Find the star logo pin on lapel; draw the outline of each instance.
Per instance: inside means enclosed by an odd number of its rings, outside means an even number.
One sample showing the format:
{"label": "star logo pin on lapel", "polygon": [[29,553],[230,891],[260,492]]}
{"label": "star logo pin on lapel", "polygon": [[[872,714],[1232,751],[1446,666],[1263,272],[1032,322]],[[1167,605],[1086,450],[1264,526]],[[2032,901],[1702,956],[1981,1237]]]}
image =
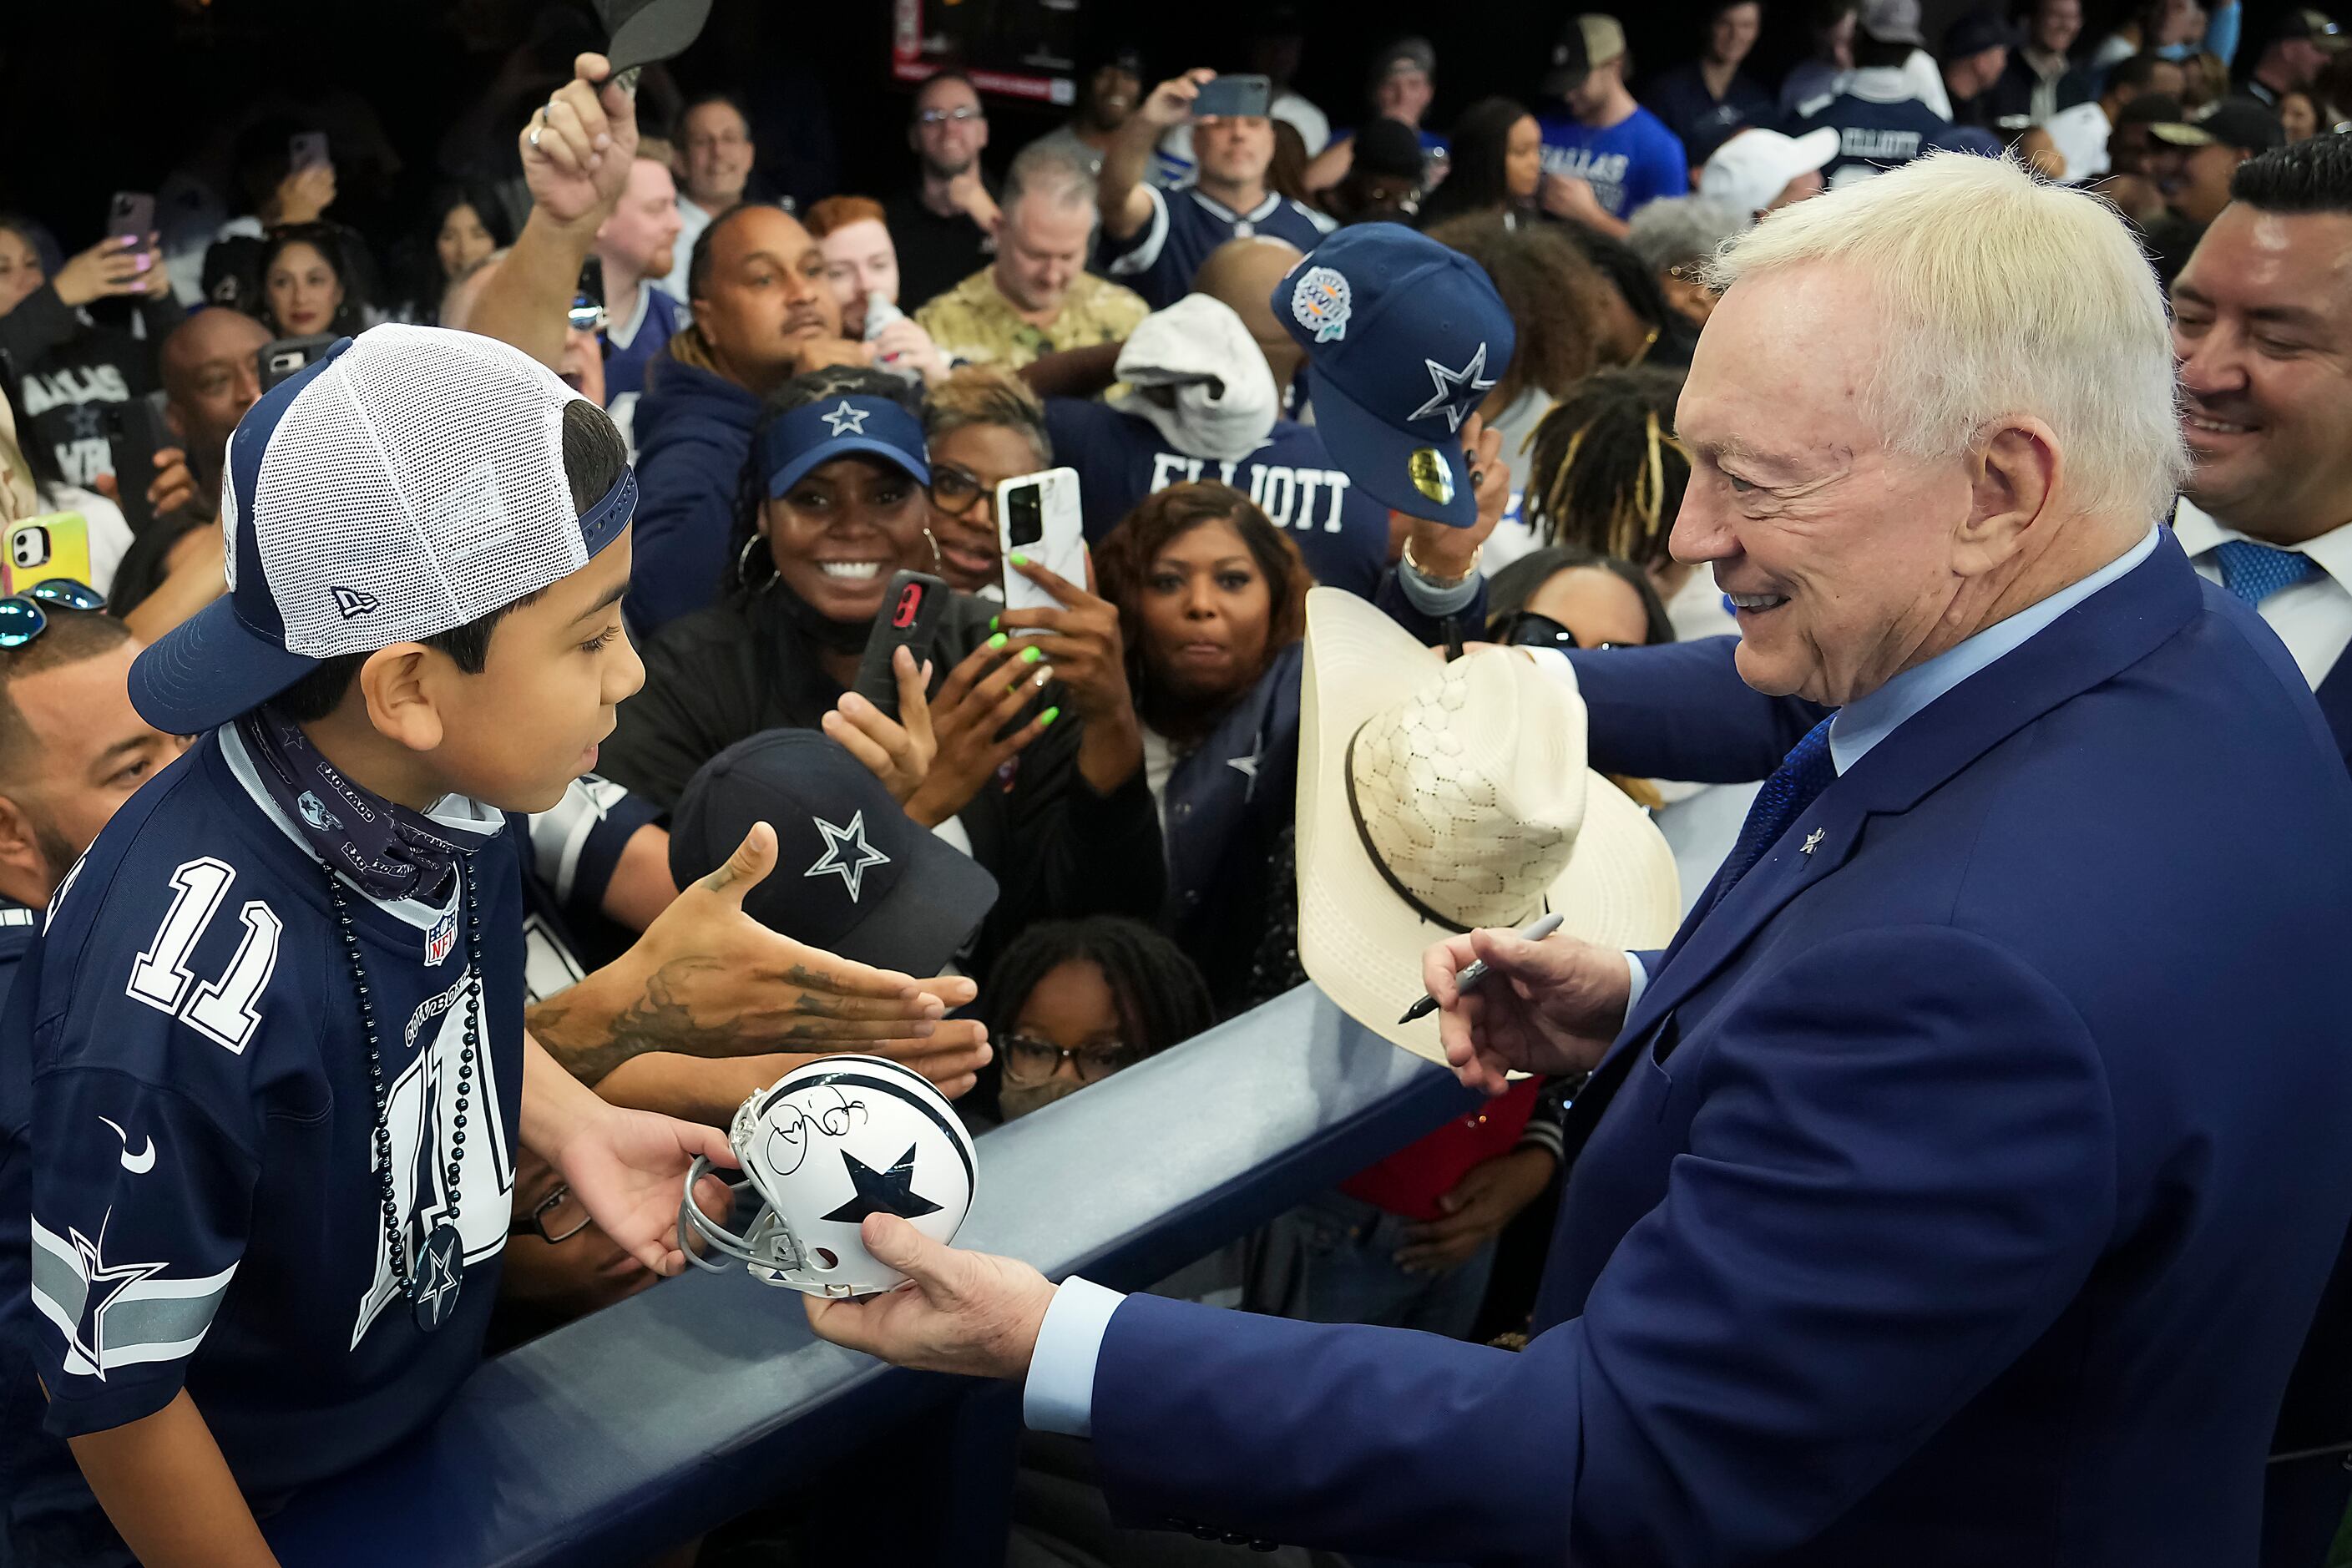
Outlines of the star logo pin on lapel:
{"label": "star logo pin on lapel", "polygon": [[1817,828],[1810,833],[1800,847],[1800,853],[1808,856],[1811,855],[1820,845],[1824,837],[1824,829]]}

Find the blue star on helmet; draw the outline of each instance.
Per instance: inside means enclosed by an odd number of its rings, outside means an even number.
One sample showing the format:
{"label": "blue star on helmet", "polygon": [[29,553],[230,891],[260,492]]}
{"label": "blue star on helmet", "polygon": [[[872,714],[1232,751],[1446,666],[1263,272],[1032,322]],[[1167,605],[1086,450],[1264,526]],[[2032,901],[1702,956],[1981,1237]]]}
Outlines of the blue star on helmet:
{"label": "blue star on helmet", "polygon": [[1414,422],[1441,412],[1445,416],[1450,431],[1458,432],[1465,418],[1480,400],[1480,395],[1497,384],[1493,377],[1481,378],[1486,367],[1487,345],[1482,341],[1475,353],[1460,371],[1452,371],[1435,360],[1424,359],[1424,364],[1431,376],[1434,390],[1432,397],[1408,417]]}
{"label": "blue star on helmet", "polygon": [[845,397],[835,410],[821,415],[820,418],[828,425],[832,437],[837,438],[846,435],[865,435],[865,422],[869,416],[869,411],[853,407]]}
{"label": "blue star on helmet", "polygon": [[890,1214],[908,1220],[940,1212],[941,1206],[914,1192],[911,1186],[917,1148],[911,1142],[903,1155],[886,1171],[877,1172],[845,1150],[841,1152],[856,1195],[821,1218],[826,1221],[856,1225],[872,1214]]}
{"label": "blue star on helmet", "polygon": [[[863,873],[869,868],[890,863],[890,857],[867,843],[860,810],[846,826],[838,826],[815,816],[811,819],[827,842],[824,854],[803,874],[806,877],[839,875],[854,904],[860,899]],[[844,858],[844,850],[850,851],[849,858]]]}

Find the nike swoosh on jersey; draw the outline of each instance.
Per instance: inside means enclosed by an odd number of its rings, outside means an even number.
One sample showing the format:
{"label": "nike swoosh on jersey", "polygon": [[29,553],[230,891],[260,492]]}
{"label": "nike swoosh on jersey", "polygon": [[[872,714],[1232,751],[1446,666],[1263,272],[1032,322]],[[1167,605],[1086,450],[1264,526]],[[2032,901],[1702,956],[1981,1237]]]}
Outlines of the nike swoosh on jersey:
{"label": "nike swoosh on jersey", "polygon": [[142,1150],[135,1155],[129,1150],[127,1132],[118,1124],[107,1118],[101,1117],[101,1121],[116,1131],[124,1145],[120,1159],[123,1168],[134,1173],[144,1173],[152,1170],[155,1163],[156,1152],[151,1134],[147,1136]]}

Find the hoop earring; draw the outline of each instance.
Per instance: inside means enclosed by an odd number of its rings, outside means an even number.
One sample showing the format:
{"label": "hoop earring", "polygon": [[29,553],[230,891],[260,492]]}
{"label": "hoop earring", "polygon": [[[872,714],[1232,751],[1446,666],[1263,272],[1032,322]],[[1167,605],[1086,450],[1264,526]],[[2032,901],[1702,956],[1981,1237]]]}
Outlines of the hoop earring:
{"label": "hoop earring", "polygon": [[944,575],[942,556],[939,543],[930,529],[926,525],[922,530],[922,533],[929,547],[933,561],[934,575]]}
{"label": "hoop earring", "polygon": [[773,572],[761,584],[753,584],[751,575],[751,560],[755,550],[765,543],[764,536],[755,531],[746,542],[739,555],[736,564],[736,575],[740,584],[747,589],[763,587],[776,580]]}

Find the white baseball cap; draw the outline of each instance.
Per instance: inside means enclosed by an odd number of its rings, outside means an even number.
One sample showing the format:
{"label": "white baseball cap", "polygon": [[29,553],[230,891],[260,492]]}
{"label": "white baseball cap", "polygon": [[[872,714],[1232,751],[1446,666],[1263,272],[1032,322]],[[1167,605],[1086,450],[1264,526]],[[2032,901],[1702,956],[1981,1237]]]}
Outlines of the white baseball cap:
{"label": "white baseball cap", "polygon": [[341,343],[256,403],[229,437],[224,466],[220,519],[230,591],[143,651],[133,665],[129,691],[141,716],[166,733],[197,733],[232,720],[286,690],[324,660],[437,635],[521,601],[576,571],[623,531],[635,512],[637,485],[627,468],[605,497],[583,514],[575,507],[562,456],[564,409],[580,396],[539,362],[501,342],[449,330],[386,323]]}
{"label": "white baseball cap", "polygon": [[1703,166],[1699,186],[1701,195],[1751,216],[1768,208],[1790,181],[1803,174],[1820,169],[1838,155],[1841,139],[1836,127],[1823,126],[1794,138],[1769,129],[1752,128],[1739,132],[1722,144]]}

